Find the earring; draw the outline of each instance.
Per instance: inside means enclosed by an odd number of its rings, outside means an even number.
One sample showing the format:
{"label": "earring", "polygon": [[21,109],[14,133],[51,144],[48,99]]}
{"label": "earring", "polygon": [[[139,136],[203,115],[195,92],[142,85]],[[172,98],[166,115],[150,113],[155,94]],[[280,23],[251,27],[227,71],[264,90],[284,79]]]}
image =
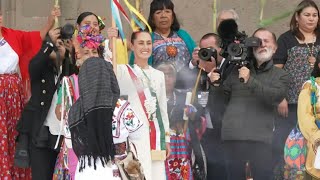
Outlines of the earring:
{"label": "earring", "polygon": [[296,26],[298,29],[299,25],[298,22],[296,22]]}

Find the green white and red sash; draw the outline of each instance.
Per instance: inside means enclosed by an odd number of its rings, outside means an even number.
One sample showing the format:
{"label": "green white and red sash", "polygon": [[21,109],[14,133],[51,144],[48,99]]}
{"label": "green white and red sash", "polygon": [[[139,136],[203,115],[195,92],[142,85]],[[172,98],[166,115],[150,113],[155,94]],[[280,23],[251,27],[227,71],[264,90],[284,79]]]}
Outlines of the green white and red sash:
{"label": "green white and red sash", "polygon": [[[142,83],[137,77],[132,68],[128,65],[127,64],[128,71],[130,76],[133,81],[137,91],[142,107],[149,122],[150,134],[150,146],[151,150],[164,150],[166,149],[165,138],[165,132],[159,105],[157,97],[156,104],[156,116],[157,120],[153,120],[149,118],[145,105],[146,96]],[[156,97],[156,93],[150,90],[150,86],[148,89],[150,91],[151,95]],[[147,77],[149,81],[151,80]]]}

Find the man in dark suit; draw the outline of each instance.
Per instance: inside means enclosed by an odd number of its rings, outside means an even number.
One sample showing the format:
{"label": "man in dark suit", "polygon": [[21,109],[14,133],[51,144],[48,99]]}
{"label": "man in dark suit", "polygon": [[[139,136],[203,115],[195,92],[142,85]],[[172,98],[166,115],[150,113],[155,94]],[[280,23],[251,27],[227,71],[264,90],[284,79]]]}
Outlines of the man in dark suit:
{"label": "man in dark suit", "polygon": [[[226,97],[222,88],[216,87],[208,83],[209,87],[209,91],[208,102],[206,106],[207,116],[207,128],[205,133],[202,138],[201,143],[205,152],[207,159],[207,179],[226,179],[226,172],[224,162],[224,157],[221,139],[221,122],[227,101]],[[223,58],[219,55],[220,51],[220,45],[221,41],[219,36],[214,33],[209,33],[204,35],[201,39],[199,44],[199,48],[196,48],[193,53],[193,64],[199,64],[198,67],[204,69],[208,73],[215,67],[227,66],[226,65]],[[198,55],[199,49],[202,48],[214,48],[217,52],[217,59],[212,58],[208,61],[201,60]]]}

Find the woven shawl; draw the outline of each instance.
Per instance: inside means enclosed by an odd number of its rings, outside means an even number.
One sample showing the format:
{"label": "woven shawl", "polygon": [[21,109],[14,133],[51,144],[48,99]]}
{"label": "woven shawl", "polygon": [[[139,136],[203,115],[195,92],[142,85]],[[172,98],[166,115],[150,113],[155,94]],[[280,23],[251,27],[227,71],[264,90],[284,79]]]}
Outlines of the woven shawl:
{"label": "woven shawl", "polygon": [[120,94],[119,87],[111,64],[103,59],[99,58],[89,58],[82,64],[79,74],[79,98],[71,108],[69,112],[69,123],[71,134],[73,148],[80,162],[80,172],[84,169],[86,164],[86,160],[88,161],[88,165],[91,166],[92,164],[91,160],[93,160],[94,167],[96,170],[96,161],[98,157],[101,161],[103,166],[114,156],[114,149],[112,131],[112,121],[113,111]]}

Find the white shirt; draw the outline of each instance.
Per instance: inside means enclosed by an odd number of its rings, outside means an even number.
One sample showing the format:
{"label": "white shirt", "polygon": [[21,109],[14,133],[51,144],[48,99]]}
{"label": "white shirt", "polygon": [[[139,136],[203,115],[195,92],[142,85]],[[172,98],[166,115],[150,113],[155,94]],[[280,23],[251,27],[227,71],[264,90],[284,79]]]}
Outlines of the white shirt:
{"label": "white shirt", "polygon": [[18,68],[19,58],[17,54],[7,42],[3,37],[1,40],[0,38],[0,74],[13,74],[18,72]]}
{"label": "white shirt", "polygon": [[107,38],[104,43],[105,43],[104,54],[104,56],[105,60],[106,60],[112,63],[112,53],[110,49],[109,48],[109,41]]}

